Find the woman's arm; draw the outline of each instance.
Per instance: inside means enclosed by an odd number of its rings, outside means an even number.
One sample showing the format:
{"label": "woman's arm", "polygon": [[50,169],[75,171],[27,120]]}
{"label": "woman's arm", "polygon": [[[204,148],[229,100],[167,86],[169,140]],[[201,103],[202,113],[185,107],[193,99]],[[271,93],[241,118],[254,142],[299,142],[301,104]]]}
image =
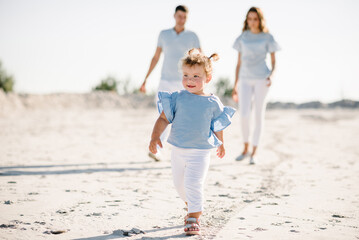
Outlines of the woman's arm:
{"label": "woman's arm", "polygon": [[223,144],[217,148],[217,155],[219,158],[223,158],[225,154],[225,151],[223,137],[223,129],[222,131],[214,132],[214,133],[217,137]]}
{"label": "woman's arm", "polygon": [[271,79],[274,74],[275,68],[276,63],[275,52],[270,53],[271,55],[271,65],[272,69],[270,74],[267,79],[268,81],[267,85],[268,87],[271,86],[272,82],[272,80]]}
{"label": "woman's arm", "polygon": [[153,129],[152,136],[151,134],[151,139],[149,147],[149,150],[154,154],[158,153],[157,152],[157,146],[158,144],[161,148],[163,147],[161,142],[160,137],[163,132],[167,126],[168,126],[169,122],[166,117],[164,113],[163,111],[157,120]]}
{"label": "woman's arm", "polygon": [[156,51],[151,61],[150,66],[147,73],[144,81],[140,88],[140,92],[141,92],[145,93],[146,91],[145,84],[146,86],[147,79],[157,64],[159,60],[162,50],[162,48],[161,47],[157,47]]}
{"label": "woman's arm", "polygon": [[232,91],[232,97],[235,102],[238,102],[238,93],[237,88],[238,90],[239,75],[239,71],[241,63],[241,55],[239,51],[238,53],[238,57],[237,64],[235,72],[235,80],[234,87]]}

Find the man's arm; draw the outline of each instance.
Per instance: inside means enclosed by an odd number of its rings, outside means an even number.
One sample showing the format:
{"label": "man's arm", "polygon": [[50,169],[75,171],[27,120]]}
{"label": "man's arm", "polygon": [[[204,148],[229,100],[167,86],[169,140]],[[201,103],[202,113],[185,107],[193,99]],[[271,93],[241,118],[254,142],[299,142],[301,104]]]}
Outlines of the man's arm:
{"label": "man's arm", "polygon": [[147,79],[157,64],[159,60],[162,50],[162,48],[161,47],[157,47],[156,51],[151,61],[150,66],[147,73],[144,81],[140,88],[140,92],[146,93],[146,88],[145,88],[147,80]]}

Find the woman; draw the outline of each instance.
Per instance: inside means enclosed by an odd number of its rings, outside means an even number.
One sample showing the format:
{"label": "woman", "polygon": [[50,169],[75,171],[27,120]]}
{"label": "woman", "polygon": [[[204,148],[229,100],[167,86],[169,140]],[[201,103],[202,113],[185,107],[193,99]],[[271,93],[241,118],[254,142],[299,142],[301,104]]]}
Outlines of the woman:
{"label": "woman", "polygon": [[[266,27],[262,11],[256,7],[252,7],[248,11],[244,25],[242,34],[236,39],[233,48],[238,51],[238,61],[235,73],[235,83],[232,93],[232,97],[237,103],[239,99],[239,104],[244,145],[243,153],[236,158],[237,162],[249,156],[248,150],[249,146],[249,133],[252,98],[254,99],[253,103],[255,111],[255,125],[252,142],[253,150],[250,156],[250,164],[254,164],[256,151],[259,143],[261,131],[263,126],[264,113],[266,106],[265,100],[268,90],[272,83],[272,78],[275,68],[275,54],[280,48]],[[268,53],[270,53],[271,59],[271,70],[267,67],[265,59]],[[240,92],[238,98],[238,87]]]}

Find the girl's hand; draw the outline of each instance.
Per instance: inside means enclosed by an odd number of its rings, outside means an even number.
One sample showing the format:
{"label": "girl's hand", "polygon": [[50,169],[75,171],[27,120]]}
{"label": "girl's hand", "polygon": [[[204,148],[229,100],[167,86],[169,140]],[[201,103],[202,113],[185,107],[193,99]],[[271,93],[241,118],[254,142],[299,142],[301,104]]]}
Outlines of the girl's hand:
{"label": "girl's hand", "polygon": [[157,152],[157,146],[158,144],[161,148],[163,147],[160,139],[158,138],[156,139],[151,139],[149,147],[149,151],[154,154],[158,153]]}
{"label": "girl's hand", "polygon": [[225,155],[225,149],[223,144],[217,148],[217,155],[219,158],[223,158]]}
{"label": "girl's hand", "polygon": [[270,87],[272,83],[272,82],[269,76],[266,80],[267,80],[267,86]]}
{"label": "girl's hand", "polygon": [[238,92],[236,87],[234,87],[232,91],[232,99],[236,102],[238,103]]}

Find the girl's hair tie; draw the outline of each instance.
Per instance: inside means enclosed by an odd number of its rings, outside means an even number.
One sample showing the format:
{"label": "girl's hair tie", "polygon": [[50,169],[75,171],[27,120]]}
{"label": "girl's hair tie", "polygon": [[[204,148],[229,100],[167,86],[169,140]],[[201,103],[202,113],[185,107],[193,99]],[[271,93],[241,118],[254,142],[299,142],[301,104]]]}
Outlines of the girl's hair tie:
{"label": "girl's hair tie", "polygon": [[213,54],[209,57],[208,56],[208,60],[211,60],[212,57],[212,61],[217,61],[219,58],[218,54],[215,53]]}

